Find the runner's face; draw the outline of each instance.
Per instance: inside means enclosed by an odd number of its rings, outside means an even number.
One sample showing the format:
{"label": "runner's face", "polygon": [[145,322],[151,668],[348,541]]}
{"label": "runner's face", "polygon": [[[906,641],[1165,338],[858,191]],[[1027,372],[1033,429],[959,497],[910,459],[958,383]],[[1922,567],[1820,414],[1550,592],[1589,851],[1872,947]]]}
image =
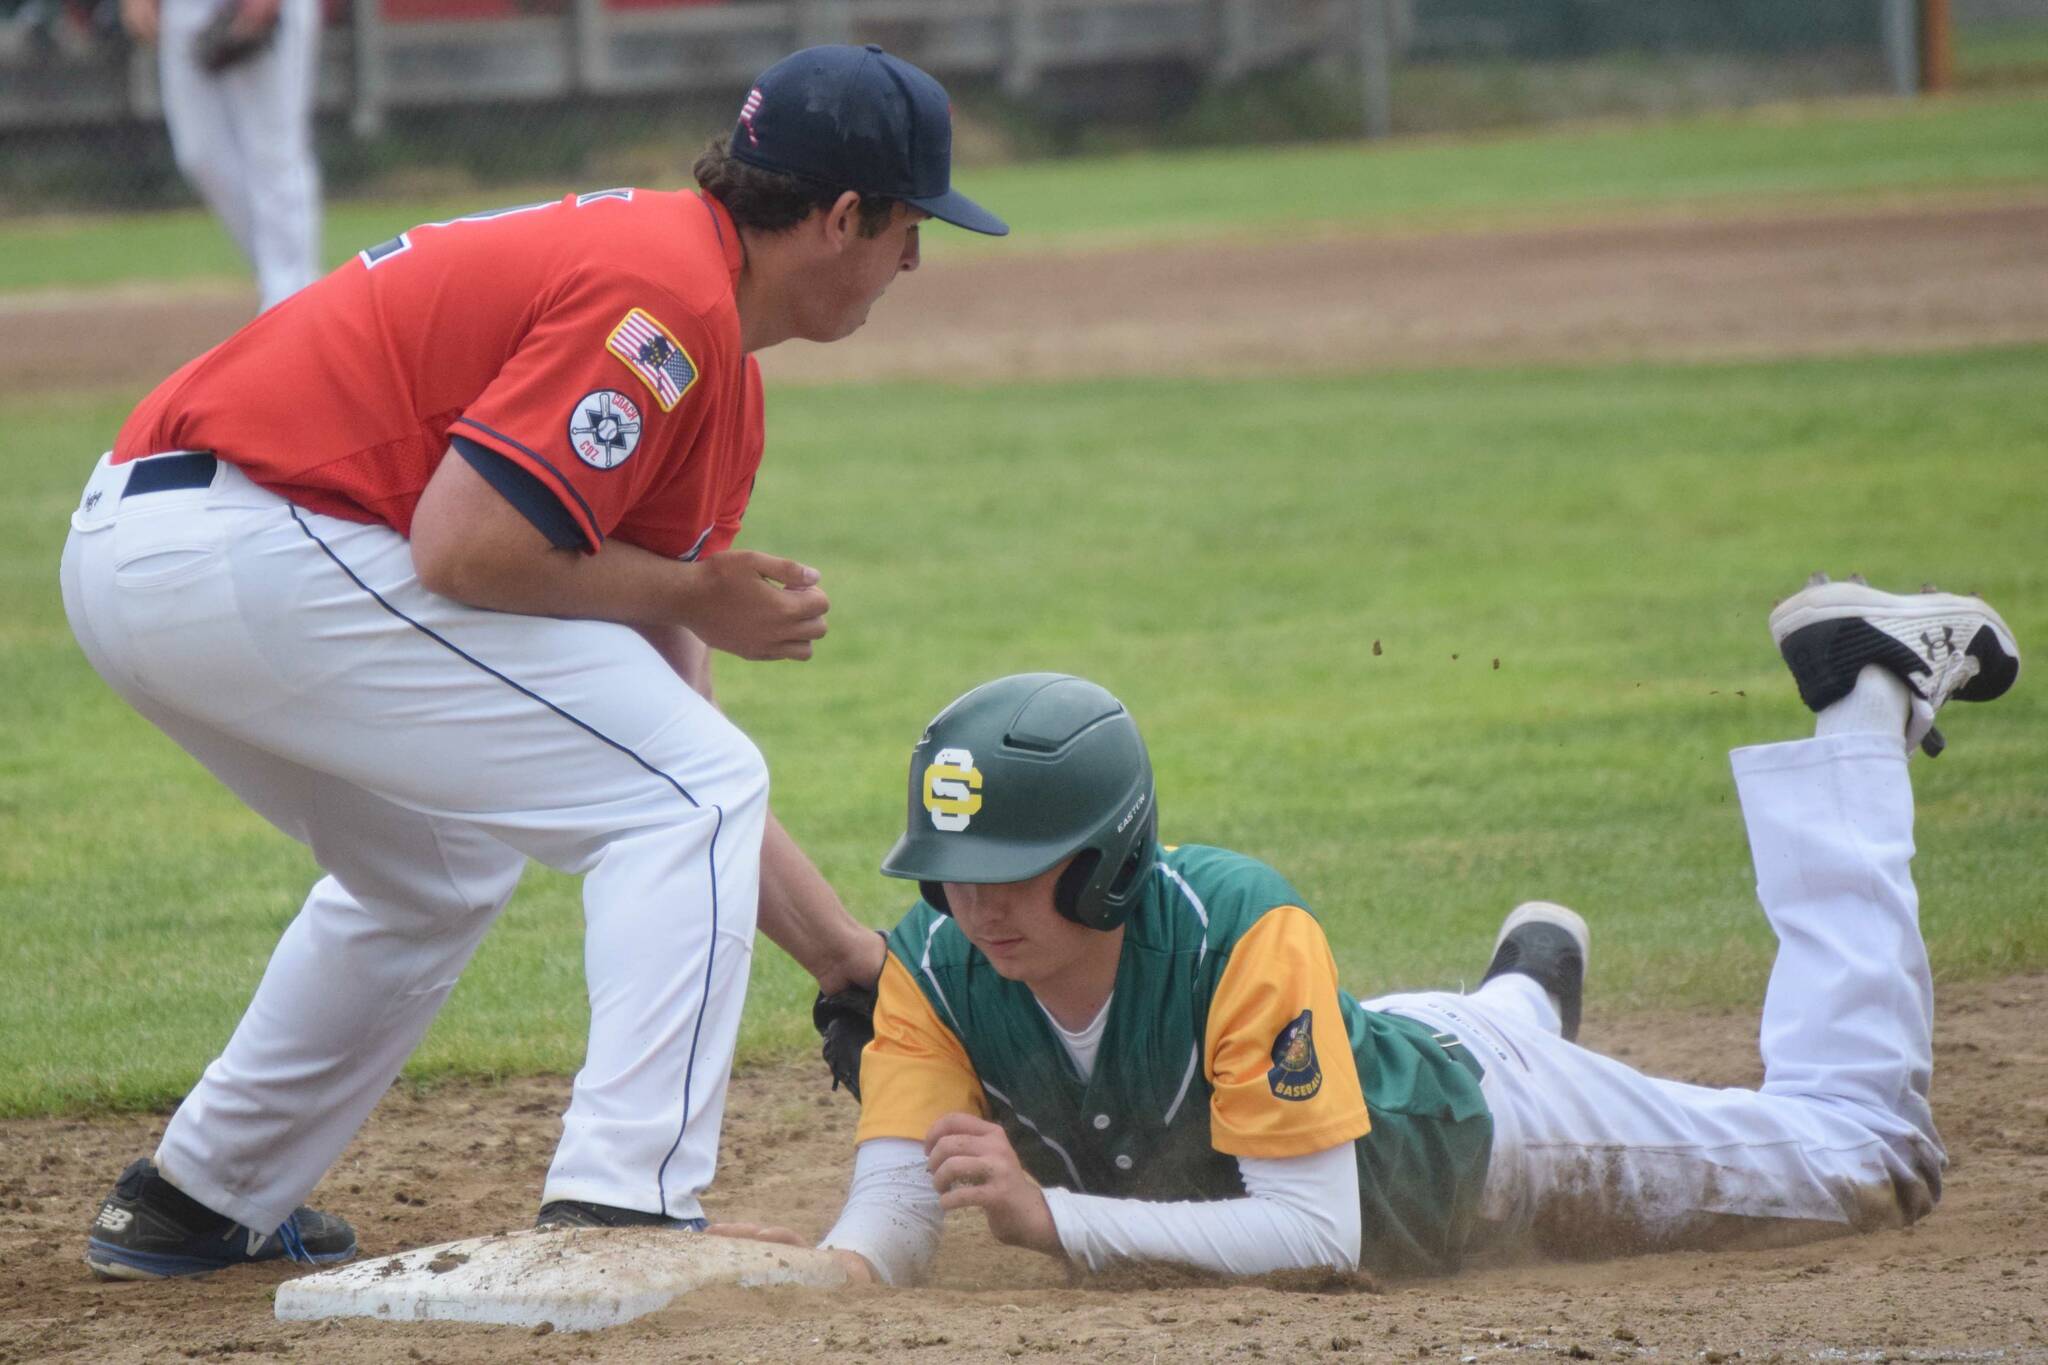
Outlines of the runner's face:
{"label": "runner's face", "polygon": [[1052,899],[1057,880],[1070,862],[1068,858],[1040,875],[1021,882],[997,884],[944,883],[947,903],[956,922],[972,944],[984,954],[1002,977],[1032,985],[1052,983],[1078,964],[1121,942],[1110,943],[1111,936],[1086,928],[1061,916]]}

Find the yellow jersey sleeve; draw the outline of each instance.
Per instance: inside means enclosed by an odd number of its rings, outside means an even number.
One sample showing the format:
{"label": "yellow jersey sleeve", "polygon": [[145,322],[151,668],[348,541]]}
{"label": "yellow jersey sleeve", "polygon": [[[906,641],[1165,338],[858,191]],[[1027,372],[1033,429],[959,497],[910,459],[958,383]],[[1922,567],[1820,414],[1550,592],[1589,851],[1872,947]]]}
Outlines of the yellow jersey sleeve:
{"label": "yellow jersey sleeve", "polygon": [[988,1110],[981,1083],[956,1035],[942,1023],[905,968],[893,954],[886,959],[878,987],[874,1037],[862,1053],[861,1080],[862,1108],[856,1135],[859,1143],[878,1138],[904,1138],[922,1142],[934,1121],[945,1114],[962,1111],[987,1119]]}
{"label": "yellow jersey sleeve", "polygon": [[1335,962],[1319,923],[1302,907],[1283,906],[1267,911],[1236,944],[1211,1002],[1205,1039],[1206,1074],[1211,1086],[1211,1146],[1234,1157],[1279,1158],[1319,1152],[1366,1134],[1370,1123],[1339,1002]]}

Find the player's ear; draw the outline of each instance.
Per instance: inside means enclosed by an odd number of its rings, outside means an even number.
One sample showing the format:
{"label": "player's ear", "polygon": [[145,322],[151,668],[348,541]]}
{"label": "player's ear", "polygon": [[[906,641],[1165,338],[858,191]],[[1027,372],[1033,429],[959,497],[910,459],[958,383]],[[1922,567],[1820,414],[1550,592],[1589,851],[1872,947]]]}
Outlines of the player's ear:
{"label": "player's ear", "polygon": [[823,227],[828,245],[835,251],[841,250],[858,234],[861,197],[857,191],[848,190],[841,193],[835,201],[823,211]]}

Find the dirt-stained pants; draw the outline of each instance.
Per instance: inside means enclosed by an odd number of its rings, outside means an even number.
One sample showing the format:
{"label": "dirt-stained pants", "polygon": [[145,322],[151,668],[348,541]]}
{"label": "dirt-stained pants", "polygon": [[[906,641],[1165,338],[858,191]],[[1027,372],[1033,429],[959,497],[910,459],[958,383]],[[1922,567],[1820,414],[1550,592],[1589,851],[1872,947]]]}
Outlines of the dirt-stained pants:
{"label": "dirt-stained pants", "polygon": [[1419,1017],[1462,1038],[1487,1066],[1483,1087],[1496,1119],[1495,1146],[1482,1208],[1488,1241],[1532,1237],[1554,1249],[1599,1253],[1681,1246],[1750,1233],[1774,1240],[1911,1220],[1929,1212],[1939,1195],[1944,1155],[1928,1102],[1932,1057],[1932,987],[1911,876],[1913,801],[1902,742],[1889,735],[1854,733],[1736,750],[1731,757],[1756,869],[1758,897],[1780,943],[1763,1008],[1760,1045],[1766,1076],[1760,1089],[1710,1088],[1658,1079],[1561,1038],[1550,1001],[1529,977],[1502,975],[1474,994],[1418,993],[1367,1001],[1367,1006]]}

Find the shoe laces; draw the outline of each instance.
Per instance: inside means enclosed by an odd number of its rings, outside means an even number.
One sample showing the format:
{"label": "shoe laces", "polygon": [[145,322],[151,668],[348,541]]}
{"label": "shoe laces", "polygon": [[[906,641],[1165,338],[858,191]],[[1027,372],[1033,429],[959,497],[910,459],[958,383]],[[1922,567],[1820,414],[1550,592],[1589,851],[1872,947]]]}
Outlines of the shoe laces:
{"label": "shoe laces", "polygon": [[1915,651],[1924,667],[1919,671],[1927,680],[1918,690],[1931,708],[1937,709],[1956,691],[1973,679],[1981,670],[1981,662],[1974,656],[1947,643],[1945,655],[1929,633],[1923,631],[1919,638],[1919,648]]}
{"label": "shoe laces", "polygon": [[289,1259],[295,1262],[313,1264],[313,1258],[306,1249],[297,1227],[296,1212],[277,1228],[275,1234],[283,1246]]}

